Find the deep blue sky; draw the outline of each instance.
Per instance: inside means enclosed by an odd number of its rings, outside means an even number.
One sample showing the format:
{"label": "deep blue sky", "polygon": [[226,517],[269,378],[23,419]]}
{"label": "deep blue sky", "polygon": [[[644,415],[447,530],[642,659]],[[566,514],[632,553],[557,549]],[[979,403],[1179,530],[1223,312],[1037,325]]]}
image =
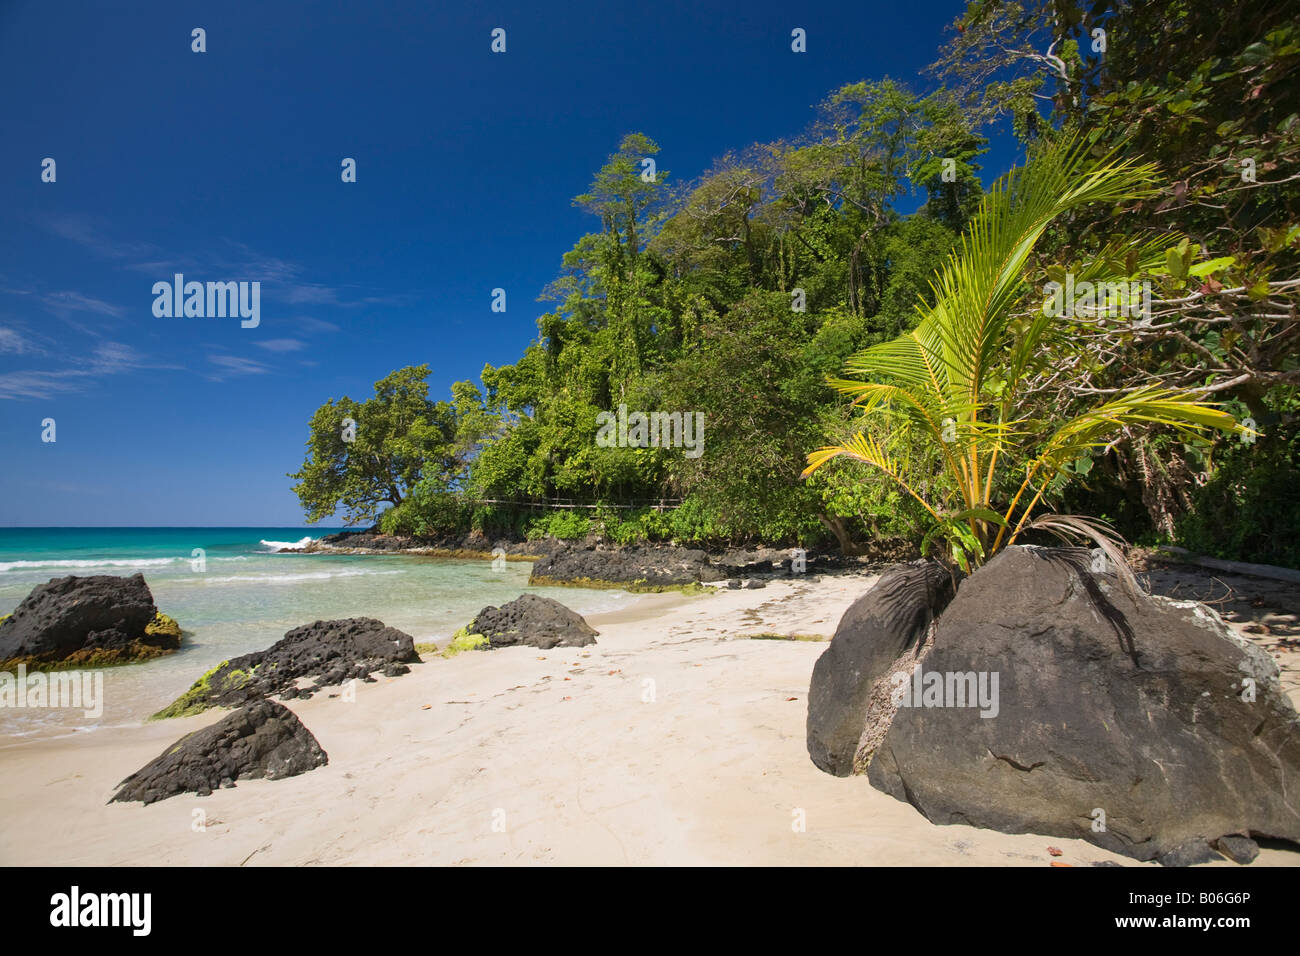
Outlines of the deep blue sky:
{"label": "deep blue sky", "polygon": [[[890,76],[917,88],[961,3],[714,2],[490,4],[415,2],[138,2],[115,4],[4,0],[0,13],[0,462],[0,525],[299,525],[303,518],[285,474],[299,466],[312,410],[332,396],[363,397],[393,367],[428,362],[438,398],[451,382],[516,359],[536,333],[537,296],[575,240],[598,225],[570,204],[626,132],[642,130],[661,144],[659,166],[680,180],[694,178],[727,150],[798,133],[812,117],[811,107],[842,83]],[[261,326],[242,330],[237,319],[154,318],[151,286],[178,271],[189,279],[262,281]],[[986,180],[1006,170],[1015,155],[1005,142],[984,158]],[[491,28],[507,29],[507,54],[489,52]],[[341,158],[358,160],[358,183],[340,182]],[[489,311],[492,288],[507,288],[508,312]],[[807,30],[808,53],[789,51],[793,27]],[[191,53],[190,30],[206,28],[208,52]],[[39,181],[44,157],[57,161],[57,183]],[[57,443],[41,442],[41,420],[57,421]]]}

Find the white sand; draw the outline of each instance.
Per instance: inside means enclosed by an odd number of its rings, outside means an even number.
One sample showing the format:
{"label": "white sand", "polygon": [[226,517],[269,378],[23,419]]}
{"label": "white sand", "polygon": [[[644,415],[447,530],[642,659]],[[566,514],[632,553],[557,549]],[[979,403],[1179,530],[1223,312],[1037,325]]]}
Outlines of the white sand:
{"label": "white sand", "polygon": [[[205,798],[183,795],[153,804],[105,804],[118,784],[185,733],[221,718],[223,710],[196,717],[0,746],[0,864],[304,865],[309,864],[705,864],[1048,865],[1050,845],[1065,851],[1056,861],[1080,866],[1098,860],[1134,863],[1081,841],[931,825],[916,810],[873,789],[864,778],[834,778],[815,769],[805,750],[806,700],[811,670],[825,643],[744,639],[740,635],[766,632],[831,634],[842,612],[874,579],[826,577],[690,599],[669,595],[647,597],[628,610],[590,619],[601,632],[595,647],[542,652],[525,648],[466,653],[449,660],[432,657],[403,677],[358,686],[355,703],[321,693],[309,700],[288,702],[329,754],[329,765],[285,781],[246,781]],[[1294,864],[1298,855],[1264,849],[1255,865]],[[792,826],[800,810],[807,824],[803,833]],[[206,830],[194,821],[199,809],[206,815]]]}

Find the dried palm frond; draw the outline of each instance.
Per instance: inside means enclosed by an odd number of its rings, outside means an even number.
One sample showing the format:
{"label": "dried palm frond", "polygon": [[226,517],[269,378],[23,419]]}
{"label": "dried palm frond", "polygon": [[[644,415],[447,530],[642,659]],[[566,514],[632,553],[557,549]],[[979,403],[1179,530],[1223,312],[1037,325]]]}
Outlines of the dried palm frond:
{"label": "dried palm frond", "polygon": [[1092,541],[1101,552],[1128,594],[1136,599],[1141,591],[1134,572],[1128,563],[1124,549],[1126,542],[1110,525],[1103,520],[1081,515],[1063,514],[1045,514],[1039,516],[1026,526],[1026,530],[1040,530],[1048,533],[1068,544],[1075,544],[1080,541]]}

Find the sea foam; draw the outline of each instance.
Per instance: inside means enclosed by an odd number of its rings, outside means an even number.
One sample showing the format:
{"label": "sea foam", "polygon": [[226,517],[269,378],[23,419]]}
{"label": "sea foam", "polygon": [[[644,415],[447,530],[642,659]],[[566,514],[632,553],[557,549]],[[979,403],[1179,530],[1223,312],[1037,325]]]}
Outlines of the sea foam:
{"label": "sea foam", "polygon": [[0,562],[0,572],[23,569],[38,568],[82,568],[105,567],[129,567],[134,568],[161,567],[183,559],[173,558],[154,558],[150,559],[93,559],[71,560],[24,560],[5,562]]}
{"label": "sea foam", "polygon": [[295,542],[287,542],[263,540],[259,542],[262,546],[267,548],[272,552],[278,552],[287,549],[297,549],[302,548],[311,543],[314,539],[309,536],[306,536]]}
{"label": "sea foam", "polygon": [[321,581],[339,578],[381,576],[403,574],[398,570],[353,569],[282,574],[271,574],[259,575],[253,574],[222,577],[197,577],[196,581],[206,586],[229,583],[244,583],[260,585],[273,585],[312,581]]}

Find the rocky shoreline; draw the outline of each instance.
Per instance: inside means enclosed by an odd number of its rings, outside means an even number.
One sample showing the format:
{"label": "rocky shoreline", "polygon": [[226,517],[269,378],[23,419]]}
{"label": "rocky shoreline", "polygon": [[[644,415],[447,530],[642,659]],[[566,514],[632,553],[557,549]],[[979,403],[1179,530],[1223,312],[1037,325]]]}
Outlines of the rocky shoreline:
{"label": "rocky shoreline", "polygon": [[611,544],[595,537],[572,541],[552,538],[524,541],[469,535],[458,538],[424,538],[387,535],[371,530],[330,534],[300,549],[287,549],[281,553],[405,554],[454,559],[524,561],[535,562],[528,584],[535,586],[560,586],[621,589],[638,592],[689,591],[705,586],[761,587],[771,580],[803,575],[868,572],[917,557],[915,547],[903,541],[883,540],[868,554],[847,557],[831,549],[739,548],[712,551],[659,543]]}
{"label": "rocky shoreline", "polygon": [[60,577],[35,587],[10,614],[0,618],[0,671],[14,670],[20,665],[31,671],[69,668],[110,666],[143,661],[174,652],[180,645],[184,633],[177,622],[159,610],[142,573],[125,577],[106,575]]}
{"label": "rocky shoreline", "polygon": [[[1277,746],[1294,717],[1279,695],[1297,701],[1294,638],[1300,631],[1294,587],[1164,565],[1141,568],[1153,591],[1175,597],[1132,606],[1114,581],[1092,582],[1091,561],[1068,566],[1016,550],[967,579],[954,597],[948,577],[923,564],[897,567],[882,577],[812,572],[771,581],[762,596],[726,588],[705,601],[647,597],[639,614],[606,613],[590,621],[537,593],[482,610],[461,631],[480,638],[458,656],[425,647],[374,619],[319,621],[292,629],[270,647],[217,667],[185,692],[185,722],[153,721],[7,749],[5,859],[83,858],[89,845],[104,863],[241,864],[253,850],[272,864],[429,862],[509,862],[518,848],[485,843],[472,820],[506,788],[547,827],[545,858],[567,863],[636,860],[754,862],[755,846],[779,863],[1112,865],[1151,859],[1168,865],[1236,861],[1254,866],[1293,865],[1294,822],[1280,815],[1275,793],[1294,789],[1295,745]],[[921,674],[973,675],[975,706],[931,706],[923,693],[878,722],[873,687],[924,639]],[[764,814],[788,799],[792,786],[818,809],[818,826],[835,837],[774,845]],[[590,806],[555,799],[577,780],[603,805],[627,801],[629,761],[646,791],[610,825],[621,839],[592,849]],[[200,843],[167,837],[150,805],[187,794],[201,796],[210,836]],[[1116,638],[1090,583],[1133,625],[1127,644]],[[53,802],[77,809],[56,832],[40,827]],[[1134,784],[1133,765],[1164,761],[1175,787],[1153,771]],[[1248,641],[1233,638],[1194,599],[1213,604]],[[286,811],[304,805],[323,808],[285,830]],[[1241,698],[1243,676],[1254,678],[1256,700]],[[682,844],[682,819],[704,842]],[[1256,642],[1280,663],[1280,673],[1249,645]],[[719,785],[717,767],[742,783]]]}

